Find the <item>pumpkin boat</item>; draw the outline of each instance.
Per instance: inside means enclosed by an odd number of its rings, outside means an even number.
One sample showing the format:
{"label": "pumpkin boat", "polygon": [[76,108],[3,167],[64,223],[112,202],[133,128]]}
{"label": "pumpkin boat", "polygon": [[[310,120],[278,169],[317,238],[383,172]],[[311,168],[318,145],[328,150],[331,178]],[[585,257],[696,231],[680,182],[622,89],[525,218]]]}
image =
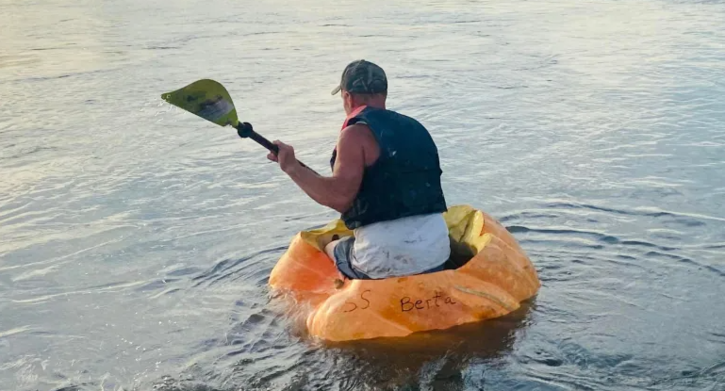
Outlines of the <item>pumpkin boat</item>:
{"label": "pumpkin boat", "polygon": [[311,311],[306,318],[307,329],[312,336],[328,341],[344,341],[388,337],[402,337],[415,332],[449,328],[458,325],[500,317],[518,309],[521,303],[535,295],[541,285],[534,267],[513,236],[495,219],[483,212],[466,205],[451,206],[443,215],[449,229],[452,254],[443,271],[425,274],[376,280],[345,280],[324,251],[324,247],[334,236],[345,237],[353,234],[339,219],[322,228],[299,233],[293,239],[290,246],[271,272],[269,283],[273,290],[287,292],[300,304],[307,304]]}

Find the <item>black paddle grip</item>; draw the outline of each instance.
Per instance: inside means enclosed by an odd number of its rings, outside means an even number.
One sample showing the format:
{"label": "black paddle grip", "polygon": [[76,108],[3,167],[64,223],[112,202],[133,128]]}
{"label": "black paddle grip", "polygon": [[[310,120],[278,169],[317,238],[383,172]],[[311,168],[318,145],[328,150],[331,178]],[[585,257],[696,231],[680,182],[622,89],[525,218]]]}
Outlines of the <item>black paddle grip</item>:
{"label": "black paddle grip", "polygon": [[280,149],[267,139],[254,131],[252,126],[249,122],[239,123],[239,124],[236,128],[238,132],[239,137],[244,138],[249,138],[261,145],[276,155]]}
{"label": "black paddle grip", "polygon": [[[238,124],[236,128],[238,133],[239,137],[244,138],[249,138],[261,145],[276,155],[278,154],[279,150],[278,146],[274,144],[264,137],[256,132],[254,130],[251,124],[247,122],[243,122]],[[302,166],[314,171],[307,166],[305,164],[298,160],[298,163]]]}

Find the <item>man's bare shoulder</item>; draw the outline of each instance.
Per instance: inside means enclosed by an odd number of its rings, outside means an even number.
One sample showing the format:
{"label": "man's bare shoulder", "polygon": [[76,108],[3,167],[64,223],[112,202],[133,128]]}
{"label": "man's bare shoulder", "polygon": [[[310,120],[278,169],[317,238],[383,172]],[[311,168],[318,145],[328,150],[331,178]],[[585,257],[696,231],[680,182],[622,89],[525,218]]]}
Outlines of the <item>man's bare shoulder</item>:
{"label": "man's bare shoulder", "polygon": [[359,144],[366,144],[372,142],[376,144],[375,138],[370,128],[366,124],[362,123],[358,123],[348,126],[341,131],[339,138],[340,143],[347,142]]}
{"label": "man's bare shoulder", "polygon": [[354,149],[362,151],[366,166],[370,166],[378,159],[379,153],[379,148],[377,140],[371,130],[366,124],[357,123],[344,128],[339,136],[338,145],[338,150],[347,150]]}

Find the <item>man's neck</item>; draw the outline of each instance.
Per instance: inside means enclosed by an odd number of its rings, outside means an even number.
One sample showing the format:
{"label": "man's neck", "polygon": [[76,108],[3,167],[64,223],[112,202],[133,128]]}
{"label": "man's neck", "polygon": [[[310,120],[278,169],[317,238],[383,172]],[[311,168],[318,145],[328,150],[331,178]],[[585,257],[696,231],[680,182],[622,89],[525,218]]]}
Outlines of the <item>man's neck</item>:
{"label": "man's neck", "polygon": [[362,107],[367,107],[379,109],[386,109],[385,101],[381,102],[375,101],[374,100],[370,100],[370,101],[363,105],[357,106],[353,108],[352,112],[359,110]]}

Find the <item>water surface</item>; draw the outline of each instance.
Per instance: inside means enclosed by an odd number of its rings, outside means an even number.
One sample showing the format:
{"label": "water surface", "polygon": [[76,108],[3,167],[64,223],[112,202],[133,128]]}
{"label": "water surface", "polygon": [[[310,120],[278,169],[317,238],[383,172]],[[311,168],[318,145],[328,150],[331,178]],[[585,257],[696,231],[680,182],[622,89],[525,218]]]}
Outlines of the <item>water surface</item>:
{"label": "water surface", "polygon": [[[0,382],[1,390],[317,390],[724,390],[725,377],[725,3],[718,1],[639,0],[626,2],[565,0],[544,2],[396,1],[173,1],[0,1]],[[313,341],[269,296],[265,281],[295,232],[326,223],[337,215],[309,200],[253,143],[238,140],[233,130],[216,127],[161,102],[159,95],[201,78],[214,78],[229,88],[242,117],[264,135],[294,144],[301,160],[324,171],[343,116],[339,99],[329,95],[346,63],[359,57],[381,63],[390,78],[390,107],[418,118],[430,129],[442,155],[444,187],[449,204],[470,204],[499,218],[515,235],[536,265],[543,285],[536,299],[508,318],[397,341],[329,345]]]}

